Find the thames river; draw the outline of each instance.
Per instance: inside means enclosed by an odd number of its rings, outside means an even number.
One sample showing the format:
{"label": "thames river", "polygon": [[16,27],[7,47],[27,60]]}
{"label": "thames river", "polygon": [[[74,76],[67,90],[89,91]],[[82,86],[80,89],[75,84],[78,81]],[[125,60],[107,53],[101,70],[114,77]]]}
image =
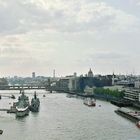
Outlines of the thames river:
{"label": "thames river", "polygon": [[[38,96],[40,99],[41,104],[40,105],[40,111],[37,113],[31,113],[27,116],[21,119],[17,119],[14,114],[8,114],[5,112],[0,112],[0,129],[4,130],[3,134],[0,136],[0,140],[140,140],[140,131],[135,125],[135,124],[118,115],[113,111],[118,108],[108,102],[97,100],[96,103],[96,107],[91,108],[84,105],[82,99],[74,98],[69,98],[64,94],[56,93],[50,94],[45,91],[37,91]],[[12,102],[17,100],[19,93],[18,91],[0,91],[1,94],[14,94],[16,97],[16,100],[3,97],[0,101],[0,108],[9,108],[12,104]],[[31,100],[33,96],[34,91],[25,91]],[[42,97],[44,93],[47,97]]]}

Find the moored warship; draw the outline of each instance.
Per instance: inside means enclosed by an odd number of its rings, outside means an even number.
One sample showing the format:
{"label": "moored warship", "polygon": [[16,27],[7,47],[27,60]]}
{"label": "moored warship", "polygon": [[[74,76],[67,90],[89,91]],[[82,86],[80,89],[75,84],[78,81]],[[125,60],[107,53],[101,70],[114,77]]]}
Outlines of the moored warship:
{"label": "moored warship", "polygon": [[29,114],[29,99],[28,98],[24,93],[23,91],[21,96],[19,96],[18,101],[16,104],[16,117],[23,117]]}
{"label": "moored warship", "polygon": [[30,111],[34,112],[38,112],[39,110],[40,104],[39,97],[38,99],[35,91],[34,96],[34,98],[32,98],[30,108],[29,106]]}

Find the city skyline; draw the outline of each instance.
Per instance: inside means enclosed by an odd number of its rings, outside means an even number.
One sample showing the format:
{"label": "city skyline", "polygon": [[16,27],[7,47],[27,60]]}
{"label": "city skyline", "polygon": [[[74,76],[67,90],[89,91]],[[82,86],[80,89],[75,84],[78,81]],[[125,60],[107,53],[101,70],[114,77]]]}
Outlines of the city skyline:
{"label": "city skyline", "polygon": [[30,75],[34,71],[40,75],[47,75],[52,76],[54,68],[56,71],[56,76],[61,76],[74,73],[83,74],[87,73],[90,67],[92,69],[94,74],[111,74],[114,72],[118,74],[140,74],[140,66],[138,62],[140,58],[140,43],[139,39],[140,33],[140,0],[126,0],[122,1],[120,0],[116,1],[110,0],[73,0],[69,1],[63,0],[24,0],[26,1],[18,0],[0,0],[0,21],[1,19],[0,28],[0,75],[3,76],[17,75],[22,76]]}

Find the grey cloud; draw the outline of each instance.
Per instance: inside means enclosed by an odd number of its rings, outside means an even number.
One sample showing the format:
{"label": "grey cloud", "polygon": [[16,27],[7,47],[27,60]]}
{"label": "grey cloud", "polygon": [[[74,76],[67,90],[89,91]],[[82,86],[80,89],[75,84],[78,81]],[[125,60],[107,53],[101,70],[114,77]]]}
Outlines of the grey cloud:
{"label": "grey cloud", "polygon": [[[8,46],[4,46],[3,49],[1,46],[0,55],[1,56],[8,56],[6,57],[14,56],[20,56],[21,58],[21,55],[24,56],[26,52],[27,55],[29,53],[22,48],[18,47],[9,46],[9,43]],[[18,54],[19,55],[17,55],[17,54]]]}
{"label": "grey cloud", "polygon": [[[27,68],[34,69],[42,69],[42,71],[46,72],[47,67],[55,67],[63,72],[63,69],[67,67],[67,71],[73,71],[74,68],[81,70],[89,68],[89,66],[96,66],[99,71],[105,68],[106,70],[110,71],[117,65],[123,69],[130,69],[135,63],[135,61],[139,59],[139,35],[140,27],[139,16],[136,16],[124,10],[125,8],[121,10],[108,3],[104,0],[100,1],[96,0],[47,0],[0,0],[0,46],[1,53],[0,58],[0,64],[3,68],[3,72],[10,68],[10,63],[15,68],[14,70],[19,73],[26,71]],[[16,70],[15,64],[16,65],[22,69]],[[135,67],[140,67],[137,63]],[[5,2],[1,5],[1,1]],[[46,2],[44,6],[42,2]],[[128,67],[126,66],[130,63]]]}
{"label": "grey cloud", "polygon": [[107,53],[103,52],[105,53],[98,53],[91,55],[92,59],[97,59],[106,60],[104,59],[108,60],[107,59],[109,60],[120,59],[128,57],[129,56],[127,56],[124,54],[117,53],[111,52]]}
{"label": "grey cloud", "polygon": [[99,52],[101,53],[95,52],[97,53],[88,53],[86,54],[85,59],[78,60],[77,62],[79,63],[83,63],[83,64],[87,63],[88,65],[93,63],[96,62],[105,63],[103,62],[108,63],[117,63],[121,61],[125,61],[129,60],[130,57],[129,54],[122,53],[108,52]]}
{"label": "grey cloud", "polygon": [[[106,4],[102,2],[91,2],[89,3],[84,0],[79,1],[75,2],[74,1],[70,2],[59,0],[60,4],[69,4],[70,7],[62,7],[49,9],[45,9],[37,5],[37,1],[31,3],[30,1],[29,1],[25,3],[24,1],[20,0],[10,0],[12,1],[4,0],[7,4],[7,6],[1,6],[0,11],[0,34],[13,34],[24,33],[36,30],[52,29],[57,31],[68,32],[92,31],[91,32],[97,31],[101,32],[103,31],[107,31],[113,28],[117,25],[121,28],[121,26],[126,26],[127,26],[127,22],[123,25],[123,21],[121,21],[118,25],[118,21],[117,16],[121,16],[125,19],[125,15],[127,18],[127,14],[123,13],[124,12],[119,12]],[[134,19],[131,15],[130,17],[130,21],[134,20],[135,23],[135,17]],[[44,2],[48,2],[46,1],[44,0]]]}

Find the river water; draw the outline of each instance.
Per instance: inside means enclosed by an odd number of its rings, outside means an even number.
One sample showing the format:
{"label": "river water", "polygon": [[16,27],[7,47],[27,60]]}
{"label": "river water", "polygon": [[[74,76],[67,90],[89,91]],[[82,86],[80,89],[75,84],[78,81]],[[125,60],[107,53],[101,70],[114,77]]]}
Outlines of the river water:
{"label": "river water", "polygon": [[[65,94],[56,93],[50,94],[45,91],[37,91],[41,103],[40,106],[40,112],[36,113],[31,113],[27,116],[21,119],[16,119],[15,114],[8,114],[5,112],[0,112],[0,129],[4,130],[3,135],[0,135],[0,140],[140,140],[140,131],[135,125],[135,124],[113,112],[117,107],[107,102],[96,100],[96,107],[92,108],[88,107],[84,105],[82,99],[72,98],[67,98]],[[0,101],[0,108],[9,108],[14,100],[7,98],[2,98]],[[1,94],[9,95],[14,94],[17,98],[19,95],[18,91],[0,91]],[[33,96],[34,91],[25,91],[31,100]],[[47,97],[42,97],[44,93]]]}

